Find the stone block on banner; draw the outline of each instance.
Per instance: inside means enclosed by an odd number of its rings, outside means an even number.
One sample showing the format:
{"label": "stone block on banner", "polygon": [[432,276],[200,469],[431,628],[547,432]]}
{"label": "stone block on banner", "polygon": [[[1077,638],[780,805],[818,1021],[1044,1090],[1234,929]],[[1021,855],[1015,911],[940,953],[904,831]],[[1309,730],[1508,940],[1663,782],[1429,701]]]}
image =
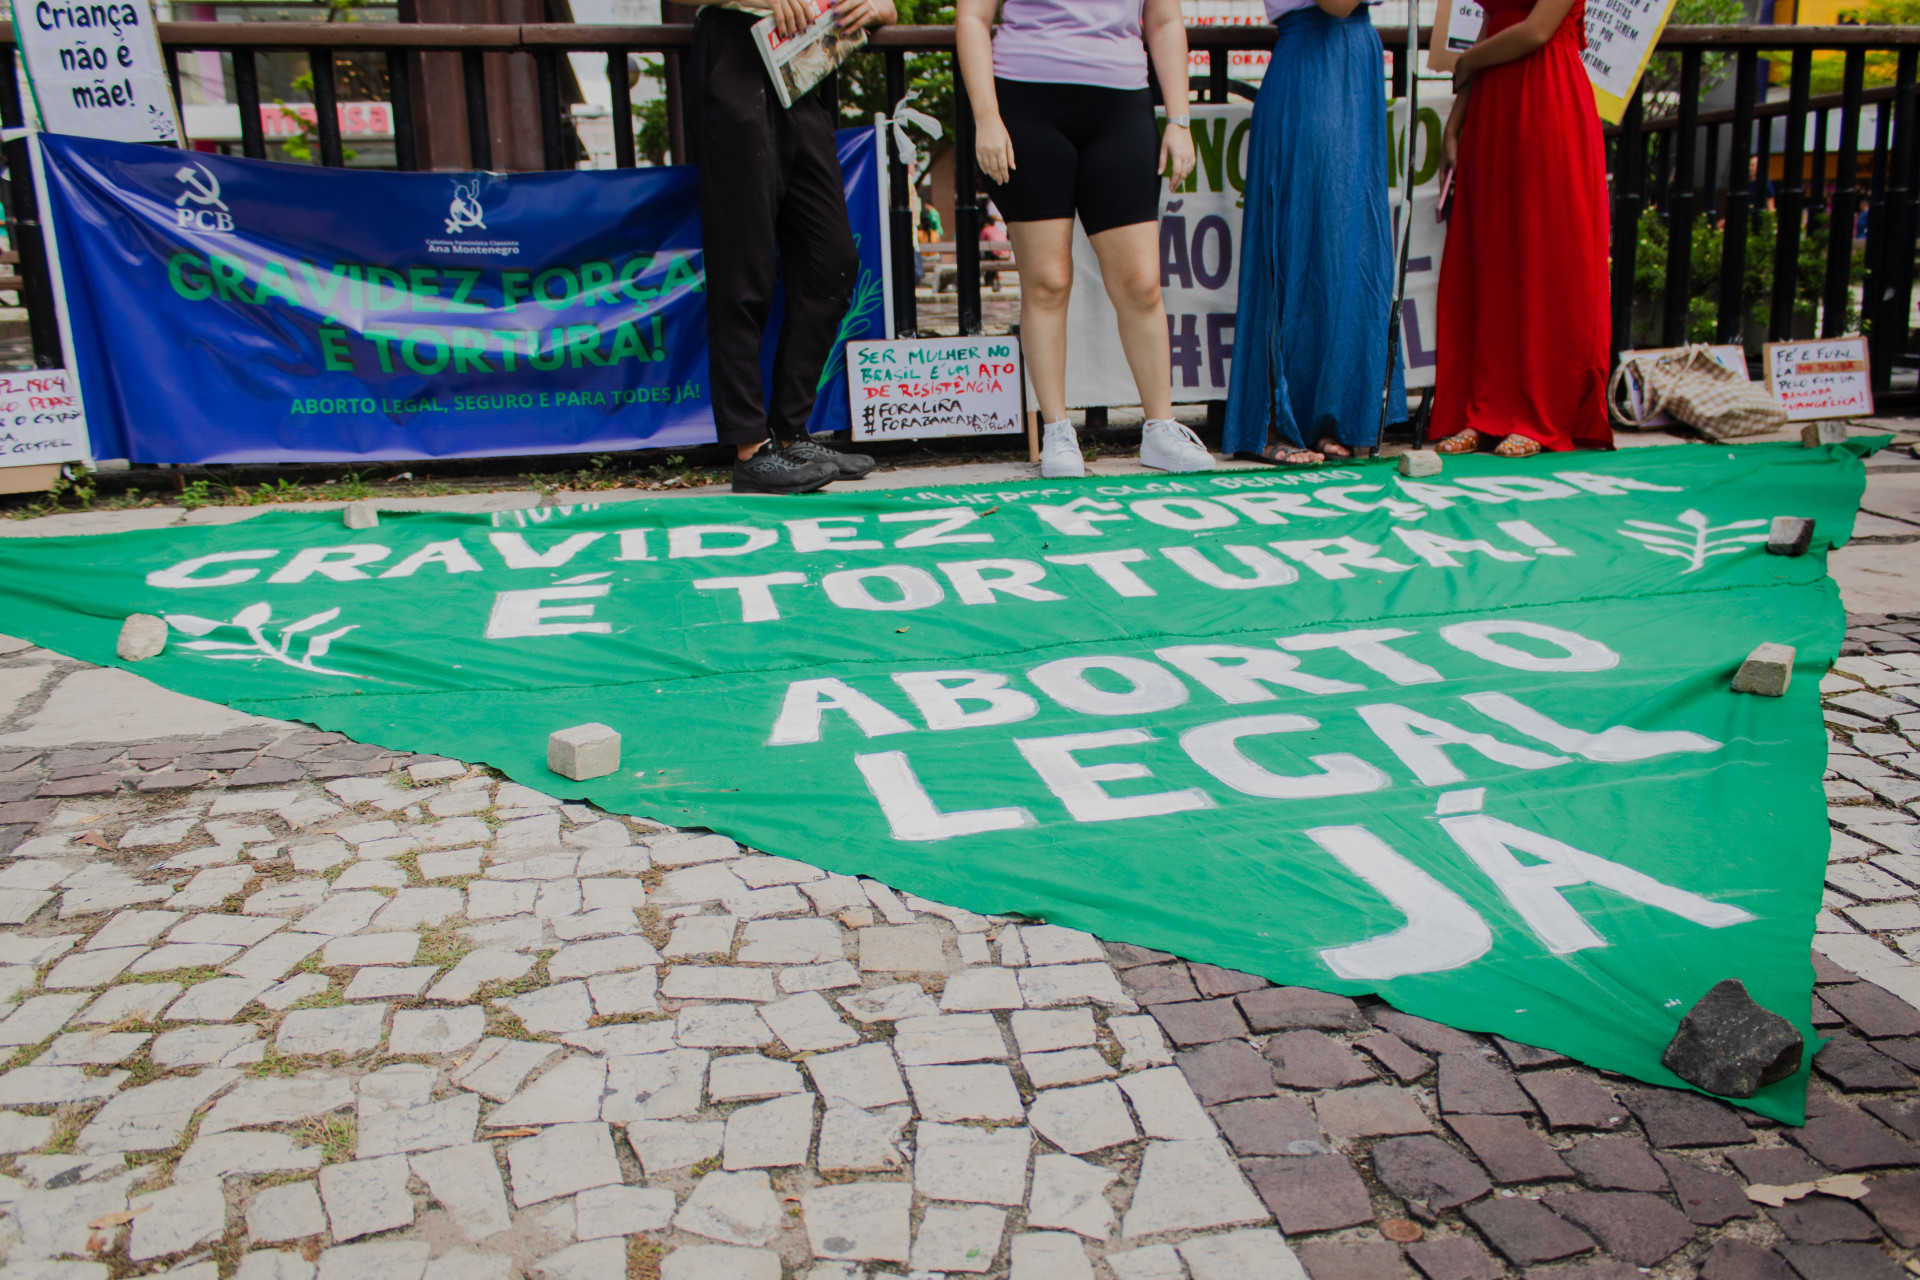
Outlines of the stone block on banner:
{"label": "stone block on banner", "polygon": [[1733,678],[1732,691],[1777,697],[1784,696],[1789,686],[1795,654],[1794,646],[1768,642],[1758,645],[1743,662]]}
{"label": "stone block on banner", "polygon": [[355,502],[347,505],[343,511],[343,522],[346,528],[356,530],[376,528],[379,522],[377,506],[371,502]]}
{"label": "stone block on banner", "polygon": [[116,655],[127,661],[139,661],[156,656],[164,650],[168,634],[168,627],[164,620],[152,614],[135,613],[125,618],[116,646]]}
{"label": "stone block on banner", "polygon": [[1803,447],[1812,448],[1845,443],[1848,437],[1847,426],[1842,422],[1827,421],[1808,423],[1802,427],[1801,436]]}
{"label": "stone block on banner", "polygon": [[600,723],[589,723],[553,732],[549,736],[547,754],[548,767],[554,772],[576,781],[583,781],[608,775],[619,769],[621,741],[619,733],[610,727]]}
{"label": "stone block on banner", "polygon": [[1781,516],[1774,518],[1771,523],[1766,548],[1769,554],[1785,556],[1800,556],[1808,550],[1815,527],[1815,521],[1801,517]]}
{"label": "stone block on banner", "polygon": [[1400,456],[1397,468],[1400,475],[1412,478],[1424,478],[1440,474],[1443,466],[1441,456],[1434,450],[1412,450]]}

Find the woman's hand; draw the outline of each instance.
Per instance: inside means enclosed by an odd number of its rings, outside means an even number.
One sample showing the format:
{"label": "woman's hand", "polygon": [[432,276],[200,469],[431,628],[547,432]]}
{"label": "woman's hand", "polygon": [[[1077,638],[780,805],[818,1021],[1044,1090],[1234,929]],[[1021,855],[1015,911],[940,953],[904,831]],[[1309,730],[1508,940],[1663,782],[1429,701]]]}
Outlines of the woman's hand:
{"label": "woman's hand", "polygon": [[805,29],[813,19],[815,13],[807,0],[770,0],[768,7],[773,15],[776,31],[782,38],[791,38]]}
{"label": "woman's hand", "polygon": [[990,119],[976,119],[976,158],[979,168],[997,185],[1004,185],[1009,179],[1011,172],[1017,167],[1010,136],[1002,120],[996,116]]}
{"label": "woman's hand", "polygon": [[1443,132],[1443,156],[1437,180],[1440,189],[1444,189],[1449,179],[1457,168],[1463,121],[1463,116],[1458,112],[1454,112],[1449,118]]}
{"label": "woman's hand", "polygon": [[1170,190],[1179,190],[1195,166],[1195,155],[1190,129],[1169,123],[1162,134],[1157,171],[1167,176]]}
{"label": "woman's hand", "polygon": [[888,20],[874,0],[831,0],[839,29],[845,32],[854,32],[870,26],[884,25]]}

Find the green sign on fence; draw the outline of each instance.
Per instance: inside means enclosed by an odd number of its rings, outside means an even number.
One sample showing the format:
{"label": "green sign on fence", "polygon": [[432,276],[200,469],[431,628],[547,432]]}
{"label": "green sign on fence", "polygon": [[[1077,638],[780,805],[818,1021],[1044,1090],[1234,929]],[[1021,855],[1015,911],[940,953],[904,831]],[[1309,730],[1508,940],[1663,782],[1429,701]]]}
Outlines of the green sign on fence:
{"label": "green sign on fence", "polygon": [[[982,912],[1025,914],[1296,985],[1385,996],[1402,1009],[1671,1085],[1659,1058],[1680,1017],[1714,982],[1734,976],[1809,1037],[1810,937],[1828,850],[1817,679],[1837,650],[1844,619],[1824,554],[1849,534],[1864,467],[1849,450],[1763,445],[1632,450],[1610,455],[1452,459],[1436,481],[1409,481],[1381,462],[1321,471],[1053,481],[780,499],[714,496],[477,515],[388,512],[377,529],[349,533],[334,513],[275,513],[234,525],[88,538],[14,539],[0,547],[9,630],[89,661],[111,664],[120,618],[138,610],[170,619],[170,647],[138,672],[172,689],[383,744],[490,763],[524,784],[682,826],[707,826],[766,850]],[[545,769],[547,733],[594,720],[623,734],[622,770],[580,785]],[[1796,646],[1799,671],[1784,699],[1732,693],[1731,672],[1763,640]],[[1798,559],[1765,554],[1767,522],[1782,514],[1816,518],[1816,550]],[[1775,1118],[1800,1119],[1804,1072],[1749,1104]]]}

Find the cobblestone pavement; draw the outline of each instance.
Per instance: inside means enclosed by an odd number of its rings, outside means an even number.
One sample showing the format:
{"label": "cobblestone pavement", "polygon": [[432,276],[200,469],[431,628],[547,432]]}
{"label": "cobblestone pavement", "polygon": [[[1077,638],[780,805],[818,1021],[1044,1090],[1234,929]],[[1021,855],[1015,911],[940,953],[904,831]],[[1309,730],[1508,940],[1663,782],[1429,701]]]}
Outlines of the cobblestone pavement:
{"label": "cobblestone pavement", "polygon": [[[0,1046],[14,1054],[0,1075],[0,1280],[87,1280],[164,1270],[194,1280],[505,1280],[764,1280],[983,1274],[1020,1280],[1487,1280],[1496,1277],[1892,1280],[1920,1243],[1920,937],[1920,616],[1859,618],[1827,689],[1833,858],[1817,942],[1815,1020],[1826,1033],[1803,1130],[1360,1001],[1291,988],[1040,923],[978,916],[752,850],[559,801],[452,760],[402,754],[180,698],[131,677],[0,638]],[[1810,1183],[1776,1206],[1756,1203],[1746,1188]]]}

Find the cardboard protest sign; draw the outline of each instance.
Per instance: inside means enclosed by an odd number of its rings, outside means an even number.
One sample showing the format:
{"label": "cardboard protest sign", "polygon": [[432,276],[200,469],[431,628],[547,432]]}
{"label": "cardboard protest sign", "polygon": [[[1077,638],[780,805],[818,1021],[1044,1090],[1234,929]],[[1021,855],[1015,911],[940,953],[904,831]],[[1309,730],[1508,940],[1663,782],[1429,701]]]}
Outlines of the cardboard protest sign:
{"label": "cardboard protest sign", "polygon": [[[1240,274],[1246,255],[1241,233],[1252,104],[1243,102],[1191,107],[1196,167],[1180,190],[1163,189],[1160,220],[1162,293],[1169,320],[1173,402],[1192,403],[1227,399],[1236,331]],[[1422,93],[1416,128],[1414,159],[1414,225],[1402,319],[1401,349],[1408,387],[1432,386],[1437,358],[1437,286],[1446,227],[1434,217],[1443,128],[1453,97]],[[1138,395],[1118,339],[1117,317],[1103,285],[1098,259],[1077,222],[1074,235],[1074,279],[1068,315],[1067,404],[1071,407],[1136,404]],[[1402,98],[1391,103],[1391,152],[1386,177],[1395,214],[1394,245],[1399,246],[1400,158],[1403,153],[1408,103]]]}
{"label": "cardboard protest sign", "polygon": [[[1849,447],[1752,446],[1507,459],[1461,456],[1431,481],[1398,477],[1386,460],[1307,472],[1244,471],[819,494],[802,501],[723,495],[505,513],[386,512],[378,528],[349,532],[332,511],[98,537],[18,539],[0,565],[10,633],[106,665],[127,612],[164,615],[175,635],[139,672],[169,688],[386,745],[485,762],[537,789],[682,826],[707,826],[763,849],[982,912],[1015,912],[1292,984],[1385,996],[1399,1008],[1675,1086],[1659,1058],[1683,1014],[1715,983],[1734,976],[1813,1045],[1810,946],[1829,846],[1818,686],[1845,624],[1824,553],[1849,535],[1865,469]],[[546,769],[546,734],[591,718],[616,728],[628,747],[619,773],[577,784]],[[1799,666],[1784,698],[1733,693],[1730,676],[1760,641],[1794,645]],[[1815,519],[1815,548],[1797,559],[1765,554],[1768,523],[1781,514]],[[1764,1116],[1800,1119],[1805,1069],[1746,1103]]]}
{"label": "cardboard protest sign", "polygon": [[182,137],[176,105],[162,59],[152,11],[147,3],[42,3],[13,5],[12,24],[44,131],[121,142],[174,143]]}
{"label": "cardboard protest sign", "polygon": [[1586,46],[1581,55],[1593,85],[1599,116],[1608,123],[1620,122],[1671,13],[1675,0],[1597,0],[1586,7]]}
{"label": "cardboard protest sign", "polygon": [[[1190,108],[1196,167],[1180,190],[1169,190],[1163,178],[1160,218],[1161,288],[1169,325],[1174,403],[1225,400],[1230,377],[1242,260],[1241,215],[1251,104],[1243,101],[1221,105],[1196,105]],[[1119,342],[1117,315],[1105,291],[1097,257],[1082,227],[1075,221],[1073,257],[1074,279],[1068,314],[1067,404],[1072,407],[1137,403],[1138,395]]]}
{"label": "cardboard protest sign", "polygon": [[954,338],[859,341],[847,345],[847,379],[853,438],[861,440],[918,438],[1005,433],[1021,431],[1022,379],[1017,338],[961,337]]}
{"label": "cardboard protest sign", "polygon": [[[1607,123],[1619,123],[1671,13],[1673,0],[1591,0],[1584,9],[1586,46],[1581,54],[1594,90],[1597,111]],[[1446,0],[1437,10],[1427,66],[1431,71],[1451,72],[1462,53],[1473,46],[1484,28],[1484,9],[1476,0]]]}
{"label": "cardboard protest sign", "polygon": [[1789,421],[1805,421],[1865,416],[1874,413],[1867,346],[1864,337],[1856,337],[1766,344],[1762,356],[1769,389],[1785,408]]}

